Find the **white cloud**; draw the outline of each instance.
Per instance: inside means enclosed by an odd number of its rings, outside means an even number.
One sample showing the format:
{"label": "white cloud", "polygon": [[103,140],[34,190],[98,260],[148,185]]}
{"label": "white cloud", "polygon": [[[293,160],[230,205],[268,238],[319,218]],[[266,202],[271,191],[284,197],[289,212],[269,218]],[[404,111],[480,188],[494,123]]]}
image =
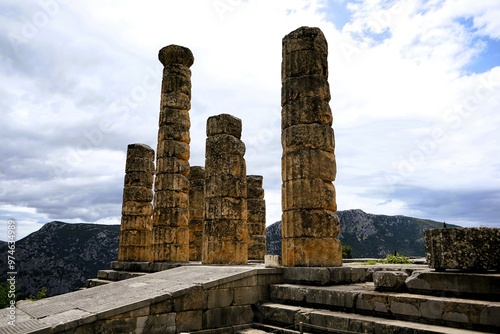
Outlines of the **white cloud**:
{"label": "white cloud", "polygon": [[[469,65],[480,60],[489,40],[500,38],[497,19],[500,7],[495,1],[458,2],[454,1],[359,1],[346,3],[352,15],[342,28],[329,21],[329,2],[321,1],[154,1],[58,2],[47,0],[49,7],[31,6],[10,0],[0,6],[0,27],[7,34],[0,38],[0,91],[1,121],[5,126],[5,136],[1,138],[3,166],[0,172],[0,204],[31,211],[33,226],[44,220],[119,222],[124,162],[127,143],[142,142],[156,149],[161,71],[157,51],[168,43],[188,46],[196,56],[192,71],[193,94],[191,116],[191,165],[204,164],[205,124],[208,117],[215,114],[230,113],[242,119],[248,173],[264,175],[269,224],[280,219],[281,191],[280,97],[281,41],[284,35],[302,25],[319,26],[329,42],[330,81],[337,147],[338,171],[337,185],[339,209],[360,208],[373,213],[420,215],[442,219],[427,202],[420,200],[422,194],[444,200],[437,192],[447,189],[469,194],[475,188],[478,199],[500,187],[500,165],[493,159],[500,154],[496,130],[499,124],[500,63],[492,63],[485,73],[472,73]],[[416,189],[412,198],[400,191],[402,186]],[[477,223],[477,218],[460,217],[460,222]],[[457,109],[456,105],[468,103],[471,111]],[[450,206],[443,215],[457,216]]]}

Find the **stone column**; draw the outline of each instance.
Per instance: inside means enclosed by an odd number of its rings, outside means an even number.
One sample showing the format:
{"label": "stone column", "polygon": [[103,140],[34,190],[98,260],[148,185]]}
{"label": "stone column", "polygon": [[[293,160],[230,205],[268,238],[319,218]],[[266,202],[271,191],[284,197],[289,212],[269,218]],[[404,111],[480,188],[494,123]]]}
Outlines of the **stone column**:
{"label": "stone column", "polygon": [[205,168],[200,166],[191,166],[189,177],[190,182],[189,199],[189,238],[190,250],[189,261],[201,261],[203,230],[203,217],[205,174]]}
{"label": "stone column", "polygon": [[119,246],[118,253],[118,261],[148,262],[152,260],[152,215],[153,211],[152,204],[153,194],[152,190],[154,175],[154,158],[155,154],[152,148],[143,144],[129,144],[127,150],[123,196]]}
{"label": "stone column", "polygon": [[249,234],[249,239],[248,256],[249,260],[263,260],[266,253],[266,241],[265,237],[266,219],[266,210],[264,196],[264,190],[262,186],[263,181],[263,177],[259,175],[249,175],[247,178],[247,219]]}
{"label": "stone column", "polygon": [[206,170],[205,189],[203,244],[202,260],[203,264],[246,264],[248,260],[247,194],[246,171],[246,166],[244,158],[245,144],[240,140],[242,127],[241,120],[228,114],[222,114],[217,116],[210,117],[207,122],[206,156],[205,165]]}
{"label": "stone column", "polygon": [[189,204],[189,181],[187,177],[189,173],[190,141],[190,119],[189,112],[191,105],[191,72],[189,68],[194,63],[194,57],[189,49],[175,45],[170,45],[159,50],[159,60],[164,66],[161,93],[157,156],[157,168],[155,182],[155,189],[153,223],[154,261],[175,262],[189,262],[189,230],[188,226]]}
{"label": "stone column", "polygon": [[333,184],[336,174],[336,165],[334,151],[334,133],[332,127],[332,114],[329,105],[330,98],[327,57],[328,50],[327,41],[319,28],[300,27],[283,38],[282,83],[282,144],[283,148],[282,163],[282,216],[283,228],[282,262],[284,266],[342,266],[341,246],[337,236],[339,232],[339,220],[336,214],[336,192]]}

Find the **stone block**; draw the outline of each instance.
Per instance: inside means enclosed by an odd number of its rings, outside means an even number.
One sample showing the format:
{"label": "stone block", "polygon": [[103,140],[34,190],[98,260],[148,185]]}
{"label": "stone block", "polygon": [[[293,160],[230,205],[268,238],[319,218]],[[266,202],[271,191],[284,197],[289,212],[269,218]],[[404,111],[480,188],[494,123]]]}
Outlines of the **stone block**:
{"label": "stone block", "polygon": [[[191,100],[191,71],[188,67],[178,64],[170,64],[172,65],[165,66],[163,70],[163,75],[161,91],[162,94],[170,94],[177,95],[182,98],[172,102],[178,102],[184,99]],[[174,108],[188,110],[191,108],[184,108],[182,107],[178,104],[170,106],[162,106],[161,112]]]}
{"label": "stone block", "polygon": [[147,246],[151,245],[152,239],[152,234],[151,230],[122,230],[120,234],[120,246]]}
{"label": "stone block", "polygon": [[152,221],[151,216],[122,216],[121,219],[121,230],[125,231],[126,230],[146,230],[151,231],[152,229]]}
{"label": "stone block", "polygon": [[304,267],[290,267],[288,268],[283,268],[283,278],[285,283],[297,284],[314,285],[325,285],[329,284],[330,280],[330,272],[329,268],[318,268],[310,267],[312,268]]}
{"label": "stone block", "polygon": [[260,301],[266,300],[269,298],[268,287],[266,286],[252,286],[250,287],[240,287],[234,288],[234,305],[249,305],[254,304]]}
{"label": "stone block", "polygon": [[155,226],[153,232],[153,236],[154,240],[160,240],[164,243],[175,244],[182,244],[189,240],[189,227],[180,227],[172,228],[173,223],[172,225],[161,225]]}
{"label": "stone block", "polygon": [[212,236],[206,236],[206,233],[204,236],[204,246],[202,250],[202,260],[203,264],[227,264],[229,265],[248,264],[248,245],[246,241],[242,240],[222,240]]}
{"label": "stone block", "polygon": [[206,159],[206,176],[209,177],[215,175],[222,175],[220,174],[230,175],[243,178],[246,174],[246,166],[245,161],[242,155],[238,154],[222,154],[224,155],[219,155],[217,159]]}
{"label": "stone block", "polygon": [[184,208],[175,207],[163,208],[160,207],[155,209],[153,216],[153,226],[158,226],[181,227],[188,227],[189,225],[188,214],[189,210]]}
{"label": "stone block", "polygon": [[202,321],[203,317],[203,310],[195,310],[193,311],[185,311],[176,313],[176,327],[177,333],[181,333],[185,331],[194,331],[203,329]]}
{"label": "stone block", "polygon": [[160,109],[168,109],[172,108],[174,109],[191,110],[191,98],[187,95],[180,92],[171,92],[169,93],[161,93]]}
{"label": "stone block", "polygon": [[265,205],[265,200],[260,199],[248,198],[247,201],[247,208],[253,212],[264,212],[265,215],[266,206]]}
{"label": "stone block", "polygon": [[205,198],[219,198],[223,197],[242,198],[247,198],[247,188],[246,179],[228,174],[220,174],[218,175],[208,176],[205,180],[205,190],[204,194]]}
{"label": "stone block", "polygon": [[418,318],[422,316],[421,312],[419,309],[418,304],[414,303],[410,300],[406,299],[406,300],[401,299],[399,302],[396,297],[395,299],[391,300],[390,305],[390,312],[395,315],[400,315],[414,318]]}
{"label": "stone block", "polygon": [[162,208],[189,208],[189,196],[188,192],[176,191],[167,190],[165,191],[156,191],[154,198],[154,204],[155,210]]}
{"label": "stone block", "polygon": [[500,269],[500,228],[448,228],[446,229],[432,229],[424,231],[424,235],[426,248],[426,256],[431,268],[439,270],[452,269],[456,269],[477,272]]}
{"label": "stone block", "polygon": [[191,125],[189,111],[187,110],[168,108],[166,108],[160,111],[159,118],[159,125],[160,127],[164,125],[171,124],[180,125],[184,129],[189,130]]}
{"label": "stone block", "polygon": [[159,262],[189,262],[189,243],[177,244],[168,244],[161,242],[154,241],[153,248],[153,257],[154,261]]}
{"label": "stone block", "polygon": [[[223,158],[227,155],[236,155],[243,156],[245,153],[245,144],[241,140],[236,137],[232,135],[224,134],[221,134],[213,136],[207,137],[206,142],[206,153],[210,152],[211,157]],[[209,167],[206,163],[206,169],[209,170]]]}
{"label": "stone block", "polygon": [[329,84],[327,78],[322,75],[308,75],[310,76],[290,77],[282,80],[281,101],[281,105],[284,106],[290,101],[304,98],[317,97],[326,101],[330,101],[331,97]]}
{"label": "stone block", "polygon": [[217,288],[208,290],[208,302],[207,307],[208,309],[219,308],[223,308],[228,307],[232,305],[234,300],[234,289],[230,288],[222,289]]}
{"label": "stone block", "polygon": [[218,197],[212,198],[205,198],[205,203],[204,208],[205,212],[204,217],[207,220],[221,219],[225,219],[246,220],[247,216],[247,207],[246,198]]}
{"label": "stone block", "polygon": [[189,179],[185,176],[180,174],[166,173],[157,173],[155,180],[155,190],[156,192],[165,190],[170,191],[181,192],[188,193],[190,186]]}
{"label": "stone block", "polygon": [[150,202],[134,202],[128,201],[122,208],[122,216],[151,216],[153,212],[153,208]]}
{"label": "stone block", "polygon": [[285,155],[291,152],[305,150],[319,150],[327,152],[334,153],[335,143],[333,127],[322,124],[300,124],[288,127],[282,131],[282,135],[281,139],[284,153]]}
{"label": "stone block", "polygon": [[127,147],[127,158],[141,158],[149,160],[154,160],[154,150],[149,146],[145,144],[137,143],[133,143],[135,144],[129,144]]}
{"label": "stone block", "polygon": [[249,214],[247,218],[248,223],[248,227],[249,235],[260,236],[264,236],[265,234],[265,230],[266,226],[265,225],[265,221],[262,223],[252,223],[256,220],[251,219],[254,214],[255,216],[255,213],[252,214],[248,213]]}
{"label": "stone block", "polygon": [[208,220],[208,219],[204,221],[203,231],[206,236],[214,237],[214,239],[223,240],[248,241],[248,228],[244,220],[224,219]]}
{"label": "stone block", "polygon": [[320,237],[335,237],[339,234],[340,228],[340,221],[335,212],[327,210],[292,210],[283,212],[283,221],[284,223],[282,227],[283,238]]}
{"label": "stone block", "polygon": [[309,97],[291,101],[284,105],[281,112],[281,126],[283,130],[291,126],[302,124],[321,124],[331,126],[333,121],[332,112],[328,101],[325,100],[318,97]]}
{"label": "stone block", "polygon": [[400,271],[378,271],[373,273],[373,280],[376,290],[381,291],[403,291],[406,289],[405,282],[409,275],[404,272]]}
{"label": "stone block", "polygon": [[154,169],[149,172],[142,171],[136,172],[130,172],[125,175],[124,180],[124,186],[139,186],[146,187],[152,190],[152,186],[154,181]]}
{"label": "stone block", "polygon": [[309,27],[303,26],[291,32],[284,37],[282,41],[282,46],[283,54],[287,54],[292,52],[304,50],[313,50],[322,54],[327,55],[328,53],[328,45],[326,39],[324,35],[320,29],[315,27]]}
{"label": "stone block", "polygon": [[174,308],[176,312],[179,312],[193,310],[200,310],[206,308],[206,304],[207,292],[200,287],[194,287],[189,289],[183,294],[174,298]]}
{"label": "stone block", "polygon": [[305,178],[310,179],[315,178],[319,178],[326,181],[335,181],[337,171],[336,166],[336,161],[334,153],[316,149],[309,149],[307,150],[300,150],[287,153],[282,157],[282,180],[287,181]]}
{"label": "stone block", "polygon": [[[330,181],[326,182],[318,178],[314,179],[298,179],[290,181],[284,181],[282,187],[282,207],[284,212],[291,210],[312,210],[316,209],[321,210],[337,211],[336,196],[335,186]],[[282,218],[286,219],[284,213]]]}
{"label": "stone block", "polygon": [[313,75],[320,75],[326,78],[328,77],[328,70],[327,55],[316,50],[299,50],[301,51],[290,52],[283,55],[282,74],[282,80],[291,77],[297,77]]}
{"label": "stone block", "polygon": [[443,301],[439,300],[429,300],[424,302],[420,303],[420,310],[422,314],[422,317],[429,319],[441,320],[443,317],[443,313],[444,309],[443,305]]}
{"label": "stone block", "polygon": [[231,326],[244,324],[248,324],[252,323],[254,315],[252,309],[250,305],[243,306],[234,306],[223,308],[207,309],[203,314],[203,328],[209,329],[212,328],[218,328]]}
{"label": "stone block", "polygon": [[132,158],[127,158],[126,163],[125,172],[128,173],[133,172],[137,172],[154,171],[154,159],[146,158],[134,157],[130,157]]}
{"label": "stone block", "polygon": [[159,173],[176,174],[180,174],[184,176],[189,175],[190,168],[189,163],[187,160],[180,159],[174,156],[166,157],[157,159],[157,169]]}
{"label": "stone block", "polygon": [[204,180],[206,171],[205,172],[205,167],[201,166],[191,166],[190,169],[189,179],[192,180]]}
{"label": "stone block", "polygon": [[190,156],[190,148],[188,143],[176,141],[169,139],[167,140],[159,141],[157,149],[157,158],[172,157],[176,157],[182,160],[188,161]]}
{"label": "stone block", "polygon": [[494,273],[475,273],[453,272],[437,272],[428,270],[426,271],[414,271],[406,281],[406,285],[409,291],[413,293],[464,298],[479,298],[483,300],[500,300],[500,274]]}
{"label": "stone block", "polygon": [[206,133],[207,137],[223,134],[233,136],[239,139],[241,138],[242,126],[242,121],[238,118],[228,114],[220,114],[220,115],[209,117],[207,121],[207,129]]}
{"label": "stone block", "polygon": [[252,187],[248,186],[247,192],[247,196],[248,198],[257,199],[263,199],[264,197],[264,189],[260,188]]}
{"label": "stone block", "polygon": [[150,203],[153,199],[153,193],[151,188],[147,188],[142,186],[128,186],[124,187],[123,197],[123,201],[126,206],[126,202],[146,202]]}
{"label": "stone block", "polygon": [[339,240],[335,238],[296,238],[292,239],[283,239],[282,252],[283,266],[313,267],[333,267],[342,266],[342,258],[341,245]]}
{"label": "stone block", "polygon": [[262,188],[263,184],[263,176],[259,175],[247,175],[247,181],[248,187],[258,188]]}
{"label": "stone block", "polygon": [[158,57],[161,63],[165,66],[172,64],[180,64],[188,67],[192,66],[194,61],[194,57],[192,53],[188,48],[176,45],[170,45],[163,48],[159,51]]}
{"label": "stone block", "polygon": [[160,127],[158,134],[158,142],[168,140],[172,140],[186,143],[190,144],[190,138],[189,127],[187,129],[183,126],[175,124],[168,124]]}

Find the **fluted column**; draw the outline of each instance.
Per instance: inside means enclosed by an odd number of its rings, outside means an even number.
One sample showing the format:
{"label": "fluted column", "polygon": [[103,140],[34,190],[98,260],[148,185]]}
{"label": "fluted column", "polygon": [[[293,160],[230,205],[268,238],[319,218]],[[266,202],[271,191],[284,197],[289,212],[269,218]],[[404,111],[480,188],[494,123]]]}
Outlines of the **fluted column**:
{"label": "fluted column", "polygon": [[247,175],[247,219],[249,234],[249,239],[248,256],[249,260],[263,260],[266,253],[266,241],[265,237],[266,219],[266,209],[264,197],[263,181],[263,177],[259,175]]}
{"label": "fluted column", "polygon": [[300,27],[283,38],[282,83],[282,145],[283,149],[282,162],[282,233],[283,237],[282,254],[283,266],[342,266],[341,246],[337,236],[339,232],[339,220],[336,214],[336,192],[333,184],[336,174],[336,164],[334,152],[335,144],[332,126],[332,115],[329,103],[331,97],[328,81],[328,66],[327,62],[328,48],[327,41],[319,28]]}
{"label": "fluted column", "polygon": [[205,185],[205,193],[203,242],[202,263],[207,264],[246,264],[248,260],[247,196],[246,171],[246,166],[244,158],[245,144],[240,140],[242,124],[240,119],[227,114],[222,114],[217,116],[210,117],[207,122],[206,156],[205,165],[206,172]]}
{"label": "fluted column", "polygon": [[200,166],[191,166],[189,177],[190,182],[189,199],[189,235],[190,253],[189,260],[192,261],[202,261],[201,260],[203,229],[204,186],[205,184],[205,168]]}
{"label": "fluted column", "polygon": [[185,262],[189,261],[189,230],[188,226],[189,208],[189,182],[190,132],[190,119],[189,112],[191,105],[191,74],[190,67],[195,60],[190,50],[184,47],[175,45],[170,45],[159,50],[159,60],[164,65],[161,93],[157,156],[157,166],[155,184],[153,227],[154,261]]}
{"label": "fluted column", "polygon": [[118,261],[122,261],[147,262],[152,260],[152,216],[153,210],[151,202],[153,198],[154,160],[155,153],[151,147],[143,144],[129,144],[127,150],[123,196],[119,246],[118,253]]}

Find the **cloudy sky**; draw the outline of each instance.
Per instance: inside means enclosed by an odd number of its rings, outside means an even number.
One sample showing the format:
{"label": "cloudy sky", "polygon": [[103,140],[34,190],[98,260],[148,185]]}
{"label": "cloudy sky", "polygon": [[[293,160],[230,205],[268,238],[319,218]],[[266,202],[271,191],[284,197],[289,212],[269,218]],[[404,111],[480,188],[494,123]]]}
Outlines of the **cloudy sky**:
{"label": "cloudy sky", "polygon": [[[281,213],[280,193],[281,183],[280,104],[281,38],[302,25],[322,28],[329,44],[329,61],[338,172],[336,183],[339,210],[358,208],[371,213],[415,216],[467,226],[500,226],[500,11],[500,0],[401,0],[315,1],[287,0],[109,1],[47,0],[35,1],[3,0],[0,4],[0,113],[2,127],[0,141],[0,220],[16,219],[18,239],[36,230],[49,220],[119,224],[126,148],[129,143],[145,143],[156,149],[156,142],[162,68],[157,58],[158,49],[171,43],[190,47],[196,59],[192,68],[191,165],[204,165],[205,121],[211,115],[229,113],[242,119],[248,174],[263,174],[266,193],[268,225],[279,220]],[[0,233],[0,240],[6,240],[6,230]]]}

